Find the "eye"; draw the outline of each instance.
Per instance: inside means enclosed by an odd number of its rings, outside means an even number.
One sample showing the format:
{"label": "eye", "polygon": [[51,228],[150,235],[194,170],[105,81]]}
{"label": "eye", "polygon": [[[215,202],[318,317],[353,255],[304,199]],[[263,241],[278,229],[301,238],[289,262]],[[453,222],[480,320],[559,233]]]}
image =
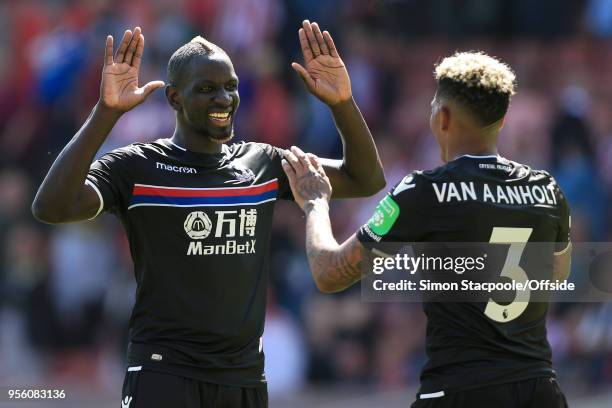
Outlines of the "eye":
{"label": "eye", "polygon": [[228,84],[227,86],[226,84],[226,89],[229,91],[235,91],[237,88],[237,84]]}
{"label": "eye", "polygon": [[203,87],[202,85],[199,89],[200,92],[207,93],[211,92],[213,90],[211,86],[205,85]]}

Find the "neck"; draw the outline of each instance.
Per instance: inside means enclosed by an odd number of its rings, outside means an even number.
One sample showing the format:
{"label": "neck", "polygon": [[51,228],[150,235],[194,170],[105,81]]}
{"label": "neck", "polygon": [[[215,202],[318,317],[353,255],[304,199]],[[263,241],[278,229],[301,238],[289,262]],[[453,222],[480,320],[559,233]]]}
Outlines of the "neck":
{"label": "neck", "polygon": [[208,135],[196,132],[181,125],[177,122],[175,130],[171,139],[173,143],[186,149],[193,152],[209,154],[222,153],[223,143],[214,142]]}
{"label": "neck", "polygon": [[453,154],[449,154],[449,161],[464,155],[483,156],[498,155],[497,147],[482,147],[484,148],[464,149],[460,149],[456,150]]}
{"label": "neck", "polygon": [[460,142],[453,146],[449,145],[447,152],[447,162],[463,155],[485,156],[498,154],[497,145],[497,136],[500,129],[500,122],[496,122],[481,129],[466,129],[465,133],[461,135],[453,136],[449,139]]}
{"label": "neck", "polygon": [[455,146],[449,146],[447,152],[445,161],[449,161],[463,155],[485,156],[490,155],[497,155],[498,153],[496,143],[496,139],[485,139],[477,137],[475,138],[463,139],[463,143]]}

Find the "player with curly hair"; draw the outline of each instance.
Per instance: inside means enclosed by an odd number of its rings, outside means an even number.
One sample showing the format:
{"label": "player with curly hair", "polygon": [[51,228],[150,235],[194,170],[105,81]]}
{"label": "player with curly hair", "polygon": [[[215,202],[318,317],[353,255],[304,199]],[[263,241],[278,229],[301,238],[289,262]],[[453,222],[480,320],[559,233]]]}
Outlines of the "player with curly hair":
{"label": "player with curly hair", "polygon": [[[390,243],[418,243],[435,248],[437,243],[484,243],[509,244],[512,248],[499,265],[508,265],[508,276],[524,280],[526,272],[518,264],[522,257],[536,257],[540,263],[552,264],[552,279],[565,280],[569,273],[571,254],[569,208],[561,189],[549,174],[500,156],[497,150],[497,140],[515,88],[515,75],[509,66],[481,52],[461,52],[444,59],[435,67],[436,93],[431,105],[430,127],[439,145],[443,165],[432,170],[412,172],[395,185],[377,207],[372,218],[344,243],[339,244],[332,234],[327,204],[333,189],[317,157],[299,152],[289,153],[283,163],[295,198],[306,214],[306,248],[313,278],[321,291],[329,293],[343,290],[360,280],[367,271],[371,256],[384,254]],[[423,301],[423,308],[427,318],[426,349],[428,360],[421,374],[421,385],[414,408],[441,407],[492,408],[567,407],[566,400],[557,383],[551,360],[551,349],[546,337],[547,303],[517,296],[512,302],[482,301]],[[551,253],[538,252],[521,253],[528,242],[550,243]]]}

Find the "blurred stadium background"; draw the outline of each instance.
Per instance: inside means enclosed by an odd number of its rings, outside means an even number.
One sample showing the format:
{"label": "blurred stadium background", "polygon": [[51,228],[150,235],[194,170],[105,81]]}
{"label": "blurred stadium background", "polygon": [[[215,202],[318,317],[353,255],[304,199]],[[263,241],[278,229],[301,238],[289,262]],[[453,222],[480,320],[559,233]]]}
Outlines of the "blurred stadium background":
{"label": "blurred stadium background", "polygon": [[[140,24],[147,39],[142,80],[164,79],[168,57],[179,46],[199,33],[228,50],[240,79],[241,106],[237,118],[236,139],[266,142],[283,147],[295,144],[323,156],[340,157],[340,142],[327,108],[308,94],[289,64],[300,57],[296,32],[303,17],[316,21],[332,33],[351,75],[354,94],[377,141],[390,186],[411,170],[439,165],[437,148],[428,128],[429,104],[434,91],[433,63],[456,50],[480,49],[504,59],[517,70],[519,86],[500,140],[502,155],[553,172],[568,197],[572,210],[574,241],[609,241],[611,237],[612,134],[612,0],[378,0],[333,1],[313,0],[87,0],[3,0],[0,4],[0,350],[0,406],[12,406],[5,397],[7,387],[42,385],[66,389],[70,397],[65,406],[114,407],[120,398],[127,324],[135,289],[129,252],[121,225],[108,214],[93,222],[51,227],[35,222],[29,211],[34,192],[55,157],[80,126],[97,100],[105,35],[119,37],[124,29]],[[271,407],[406,407],[412,402],[423,362],[425,320],[418,303],[362,303],[358,286],[340,295],[319,295],[311,280],[303,250],[303,219],[295,204],[278,203],[275,222],[265,343]],[[553,304],[547,325],[560,381],[573,407],[612,407],[612,305],[608,304]],[[159,90],[148,101],[122,118],[104,145],[103,152],[122,145],[171,135],[175,117]],[[368,218],[382,192],[371,199],[334,202],[332,210],[335,232],[343,240]]]}

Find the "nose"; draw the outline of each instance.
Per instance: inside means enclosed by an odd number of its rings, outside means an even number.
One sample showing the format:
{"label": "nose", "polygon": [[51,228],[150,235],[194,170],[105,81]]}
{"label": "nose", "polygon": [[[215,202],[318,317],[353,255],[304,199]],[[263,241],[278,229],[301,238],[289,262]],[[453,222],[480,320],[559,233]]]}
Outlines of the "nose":
{"label": "nose", "polygon": [[215,95],[214,100],[215,103],[221,106],[227,107],[231,106],[232,102],[232,97],[228,91],[224,89],[220,89],[218,93]]}

